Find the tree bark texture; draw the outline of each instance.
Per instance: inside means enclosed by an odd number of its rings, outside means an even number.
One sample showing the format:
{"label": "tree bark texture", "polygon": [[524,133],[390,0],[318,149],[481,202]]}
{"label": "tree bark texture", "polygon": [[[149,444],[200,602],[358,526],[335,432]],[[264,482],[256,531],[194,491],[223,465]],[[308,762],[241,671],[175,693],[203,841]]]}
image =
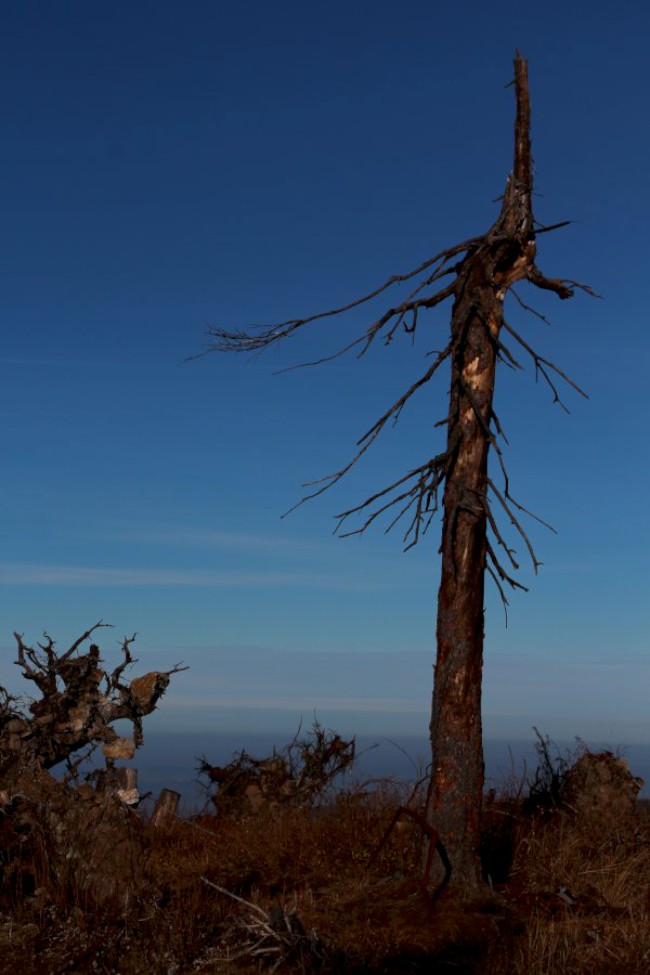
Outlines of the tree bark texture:
{"label": "tree bark texture", "polygon": [[426,817],[442,838],[452,864],[452,884],[472,889],[482,883],[478,853],[480,818],[484,779],[482,744],[481,699],[484,631],[484,597],[487,545],[488,457],[492,439],[493,401],[499,336],[503,321],[503,303],[508,287],[528,274],[533,265],[535,249],[531,203],[532,180],[529,132],[529,108],[526,63],[518,56],[516,64],[517,117],[515,135],[515,167],[508,180],[499,218],[480,243],[468,252],[458,272],[451,324],[452,340],[451,387],[447,448],[452,460],[447,474],[443,498],[442,560],[437,622],[437,650],[430,730],[432,754],[432,770]]}

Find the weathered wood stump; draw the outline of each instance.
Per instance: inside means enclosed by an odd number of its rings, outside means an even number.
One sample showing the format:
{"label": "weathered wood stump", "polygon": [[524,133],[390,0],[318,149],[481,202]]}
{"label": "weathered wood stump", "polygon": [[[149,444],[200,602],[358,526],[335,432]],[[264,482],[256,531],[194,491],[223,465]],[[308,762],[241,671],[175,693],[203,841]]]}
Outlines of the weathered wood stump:
{"label": "weathered wood stump", "polygon": [[158,827],[167,823],[175,816],[180,799],[180,794],[173,790],[163,789],[160,794],[155,806],[151,821],[152,825]]}

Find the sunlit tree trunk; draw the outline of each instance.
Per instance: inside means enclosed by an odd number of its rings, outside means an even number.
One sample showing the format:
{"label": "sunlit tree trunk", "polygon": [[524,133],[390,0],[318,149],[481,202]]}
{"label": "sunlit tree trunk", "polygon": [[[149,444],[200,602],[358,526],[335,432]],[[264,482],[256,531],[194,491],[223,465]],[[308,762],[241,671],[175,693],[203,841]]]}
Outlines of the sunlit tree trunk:
{"label": "sunlit tree trunk", "polygon": [[515,135],[515,166],[508,180],[499,219],[476,247],[468,252],[459,269],[451,322],[453,352],[447,448],[452,458],[447,474],[443,498],[442,559],[437,622],[437,648],[430,729],[432,756],[432,770],[426,817],[440,835],[452,863],[452,885],[473,890],[482,882],[478,851],[481,805],[484,780],[481,704],[484,628],[484,593],[487,556],[488,496],[488,454],[493,441],[493,400],[499,337],[503,321],[503,303],[508,287],[532,271],[535,251],[531,200],[532,180],[529,133],[529,106],[526,65],[519,57],[516,62],[517,117]]}
{"label": "sunlit tree trunk", "polygon": [[495,379],[496,347],[491,334],[498,334],[501,320],[501,302],[496,299],[482,267],[475,262],[467,271],[467,289],[455,303],[451,329],[467,332],[452,366],[452,391],[447,444],[455,455],[443,497],[442,564],[438,599],[437,646],[431,721],[432,769],[428,817],[440,834],[452,862],[452,880],[474,888],[481,880],[478,858],[479,821],[483,783],[481,697],[484,627],[484,591],[486,560],[487,515],[483,500],[486,496],[490,422]]}

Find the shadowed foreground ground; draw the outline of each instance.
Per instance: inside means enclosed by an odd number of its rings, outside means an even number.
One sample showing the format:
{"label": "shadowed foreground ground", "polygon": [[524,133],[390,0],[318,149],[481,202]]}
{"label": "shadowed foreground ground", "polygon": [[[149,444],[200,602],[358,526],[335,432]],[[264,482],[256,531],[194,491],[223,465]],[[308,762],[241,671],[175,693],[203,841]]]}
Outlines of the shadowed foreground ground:
{"label": "shadowed foreground ground", "polygon": [[6,810],[0,819],[3,879],[0,907],[0,972],[33,975],[112,973],[127,975],[278,972],[323,973],[446,973],[460,975],[646,974],[650,969],[650,820],[647,805],[611,790],[605,801],[583,802],[566,788],[565,768],[555,779],[548,767],[532,787],[515,783],[486,798],[483,820],[484,895],[464,903],[447,889],[434,904],[418,883],[422,840],[416,823],[402,818],[377,857],[372,861],[396,808],[410,797],[390,782],[337,795],[319,807],[264,804],[256,811],[244,808],[155,826],[111,797],[47,782],[40,807],[16,795],[4,798]]}

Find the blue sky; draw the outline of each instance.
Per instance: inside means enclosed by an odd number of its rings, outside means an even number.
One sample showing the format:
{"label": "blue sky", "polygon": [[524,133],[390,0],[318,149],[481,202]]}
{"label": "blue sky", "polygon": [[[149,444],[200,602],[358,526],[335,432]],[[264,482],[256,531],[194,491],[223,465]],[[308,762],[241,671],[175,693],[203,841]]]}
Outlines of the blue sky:
{"label": "blue sky", "polygon": [[[486,703],[487,732],[526,736],[533,723],[552,734],[648,741],[648,409],[647,246],[649,135],[647,126],[649,13],[640,3],[575,2],[513,9],[511,4],[353,3],[37,3],[27,0],[3,10],[2,54],[4,233],[0,243],[2,452],[0,590],[0,681],[15,682],[10,633],[16,628],[34,641],[45,628],[63,643],[100,618],[116,624],[103,646],[137,629],[143,665],[186,657],[193,669],[178,677],[156,721],[181,726],[214,707],[247,707],[253,723],[272,710],[373,716],[374,725],[426,724],[434,646],[439,524],[417,550],[403,555],[398,533],[343,540],[332,537],[333,515],[431,455],[445,407],[446,376],[422,395],[344,484],[284,519],[279,518],[301,495],[301,482],[335,471],[353,453],[355,440],[422,370],[423,354],[444,344],[450,306],[430,316],[415,348],[406,342],[314,369],[275,375],[276,370],[335,349],[369,324],[363,309],[340,322],[316,326],[294,343],[252,360],[226,356],[184,361],[206,347],[206,326],[269,323],[335,306],[491,225],[510,165],[513,115],[512,60],[517,47],[530,62],[538,218],[547,224],[570,218],[572,227],[540,238],[538,261],[545,273],[588,282],[605,300],[526,294],[553,322],[551,329],[511,305],[511,322],[589,392],[588,403],[567,390],[565,416],[530,372],[498,376],[497,407],[510,442],[507,454],[514,495],[559,531],[529,528],[544,567],[535,579],[524,562],[522,576],[531,593],[512,597],[508,629],[497,599],[487,596]],[[268,668],[283,686],[251,680]]]}

